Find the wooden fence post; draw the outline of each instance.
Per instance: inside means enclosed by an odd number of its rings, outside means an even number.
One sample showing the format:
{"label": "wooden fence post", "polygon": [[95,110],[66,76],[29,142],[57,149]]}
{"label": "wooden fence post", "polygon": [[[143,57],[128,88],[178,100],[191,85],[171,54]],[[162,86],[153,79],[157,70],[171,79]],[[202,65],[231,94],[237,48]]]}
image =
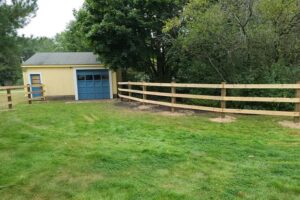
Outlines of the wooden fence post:
{"label": "wooden fence post", "polygon": [[45,101],[46,100],[45,96],[44,85],[42,83],[41,88],[41,92],[42,100]]}
{"label": "wooden fence post", "polygon": [[[128,82],[128,89],[131,90],[132,90],[132,84],[131,86],[130,82]],[[132,92],[129,92],[129,97],[132,97]],[[128,101],[129,102],[130,102],[129,98]]]}
{"label": "wooden fence post", "polygon": [[226,108],[226,101],[223,99],[226,97],[226,93],[227,93],[226,89],[225,85],[226,87],[226,82],[222,82],[221,85],[222,83],[221,94],[222,99],[221,103],[221,107],[222,111],[221,114],[221,118],[225,118],[226,116],[225,112],[224,111]]}
{"label": "wooden fence post", "polygon": [[123,98],[118,95],[122,95],[122,92],[118,89],[121,88],[122,90],[123,86],[124,85],[120,85],[118,81],[117,86],[118,87],[117,92],[118,97],[122,102],[123,100]]}
{"label": "wooden fence post", "polygon": [[[147,85],[146,87],[145,82],[143,82],[143,87],[142,85],[143,91],[143,92],[146,92],[147,90]],[[143,100],[147,100],[147,95],[144,93],[143,94]],[[144,105],[147,103],[143,102]]]}
{"label": "wooden fence post", "polygon": [[27,84],[27,91],[28,103],[31,104],[32,104],[31,92],[31,88],[30,84]]}
{"label": "wooden fence post", "polygon": [[9,89],[7,89],[7,93],[8,107],[10,109],[12,109],[12,99],[11,90]]}
{"label": "wooden fence post", "polygon": [[[298,112],[299,116],[295,117],[294,120],[295,123],[300,123],[300,103],[296,103],[295,108],[295,112]],[[296,99],[297,97],[300,101],[300,89],[296,89]],[[297,84],[300,84],[300,81],[298,81]]]}
{"label": "wooden fence post", "polygon": [[[174,97],[174,94],[176,94],[176,88],[173,84],[175,83],[175,80],[173,80],[172,83],[171,91],[172,95],[171,100],[172,104],[175,104],[176,102],[176,97]],[[171,112],[175,112],[175,107],[172,106],[171,108]]]}

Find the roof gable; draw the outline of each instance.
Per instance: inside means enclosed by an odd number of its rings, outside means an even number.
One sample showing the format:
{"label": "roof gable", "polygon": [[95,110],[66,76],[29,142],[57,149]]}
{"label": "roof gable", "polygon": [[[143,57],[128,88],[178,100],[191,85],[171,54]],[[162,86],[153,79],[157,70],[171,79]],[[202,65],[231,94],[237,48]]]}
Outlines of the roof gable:
{"label": "roof gable", "polygon": [[50,52],[48,53],[37,53],[35,54],[30,58],[22,64],[23,66],[34,65],[88,65],[101,64],[100,60],[99,62],[96,55],[91,52]]}

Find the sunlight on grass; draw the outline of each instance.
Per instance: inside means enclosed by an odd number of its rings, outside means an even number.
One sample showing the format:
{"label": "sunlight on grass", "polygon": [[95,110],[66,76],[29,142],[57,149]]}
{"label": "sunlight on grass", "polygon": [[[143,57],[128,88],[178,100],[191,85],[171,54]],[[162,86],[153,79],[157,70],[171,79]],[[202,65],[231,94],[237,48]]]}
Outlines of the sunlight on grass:
{"label": "sunlight on grass", "polygon": [[109,102],[78,104],[67,104],[58,102],[45,104],[26,105],[20,104],[14,112],[2,112],[0,116],[0,157],[1,161],[0,170],[0,199],[187,199],[297,199],[300,194],[300,161],[299,157],[300,149],[300,131],[295,129],[286,129],[279,126],[277,122],[283,118],[255,116],[238,116],[236,122],[228,124],[221,124],[210,122],[209,117],[213,114],[198,116],[163,116],[159,114],[131,110],[117,106]]}

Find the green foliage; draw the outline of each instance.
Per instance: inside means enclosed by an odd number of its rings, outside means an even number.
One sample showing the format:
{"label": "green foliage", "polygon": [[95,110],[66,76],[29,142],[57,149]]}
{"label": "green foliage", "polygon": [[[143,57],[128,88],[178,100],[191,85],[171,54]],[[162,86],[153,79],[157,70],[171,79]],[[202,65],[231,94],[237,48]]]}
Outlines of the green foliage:
{"label": "green foliage", "polygon": [[172,65],[168,64],[166,56],[171,44],[169,38],[170,35],[163,32],[163,29],[167,20],[179,15],[186,0],[157,0],[153,1],[145,0],[129,0],[125,1],[121,0],[87,0],[85,6],[85,13],[80,16],[78,20],[82,23],[83,29],[87,35],[93,46],[95,51],[106,65],[112,68],[118,68],[125,69],[132,68],[137,71],[148,73],[152,80],[158,80],[162,81],[170,79],[174,73]]}
{"label": "green foliage", "polygon": [[18,105],[14,112],[1,112],[0,117],[0,134],[1,142],[0,161],[0,195],[2,200],[21,199],[91,199],[132,200],[136,199],[151,200],[155,199],[186,200],[213,199],[283,199],[295,200],[300,198],[299,180],[300,168],[299,130],[284,128],[278,125],[278,121],[286,118],[258,116],[239,116],[236,122],[229,124],[219,124],[211,122],[208,117],[215,117],[215,115],[186,116],[167,116],[156,113],[133,111],[126,108],[116,107],[114,103],[108,102],[76,104],[56,103],[28,105]]}
{"label": "green foliage", "polygon": [[20,47],[22,56],[22,60],[25,61],[31,57],[33,55],[38,52],[53,52],[58,50],[57,45],[54,39],[52,39],[45,37],[36,37],[38,38],[32,37],[25,37],[23,36],[18,38],[18,44]]}
{"label": "green foliage", "polygon": [[78,11],[74,11],[74,15],[76,19],[75,21],[71,21],[70,23],[65,31],[56,35],[55,40],[58,47],[58,51],[84,52],[88,52],[93,50],[91,45],[87,38],[86,34],[83,32],[81,24],[79,20],[85,13],[85,9],[82,9]]}
{"label": "green foliage", "polygon": [[20,74],[21,52],[18,45],[18,40],[16,30],[19,28],[21,28],[28,23],[30,19],[33,15],[36,9],[36,0],[13,0],[9,5],[5,1],[1,0],[0,3],[0,65],[0,85],[11,84],[15,82]]}
{"label": "green foliage", "polygon": [[[180,60],[176,64],[181,66],[177,77],[183,81],[210,82],[208,83],[226,81],[232,83],[294,83],[299,79],[300,57],[300,42],[299,38],[300,24],[300,15],[299,1],[295,0],[290,0],[286,1],[280,0],[227,0],[219,1],[197,0],[192,0],[186,7],[183,13],[180,17],[169,21],[166,26],[167,30],[176,27],[180,29],[180,36],[177,40],[177,45],[172,48],[177,47],[170,56]],[[178,59],[179,54],[184,55]]]}
{"label": "green foliage", "polygon": [[[219,83],[223,81],[230,83],[294,83],[299,80],[300,74],[300,13],[299,0],[223,0],[219,1],[199,0],[191,0],[185,8],[181,16],[168,21],[165,27],[166,32],[172,29],[178,29],[180,34],[178,38],[173,42],[172,51],[169,51],[168,58],[178,70],[176,79],[181,82],[204,83]],[[248,96],[271,96],[275,94],[277,96],[294,96],[294,91],[285,92],[281,91],[273,92],[275,91],[229,91],[229,95]],[[283,107],[280,105],[249,104],[243,103],[233,103],[231,104],[240,107],[270,108]],[[293,106],[287,105],[284,109],[291,109]],[[217,94],[217,92],[211,94]]]}

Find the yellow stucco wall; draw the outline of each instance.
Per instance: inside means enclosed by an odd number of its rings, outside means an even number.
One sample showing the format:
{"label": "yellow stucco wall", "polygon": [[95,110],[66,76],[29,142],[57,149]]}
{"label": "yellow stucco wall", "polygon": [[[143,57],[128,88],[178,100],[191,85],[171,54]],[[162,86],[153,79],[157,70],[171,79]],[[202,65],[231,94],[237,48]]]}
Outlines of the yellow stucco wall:
{"label": "yellow stucco wall", "polygon": [[[103,66],[86,65],[74,66],[61,65],[57,66],[22,66],[23,72],[23,76],[24,84],[29,84],[29,74],[34,73],[41,73],[42,82],[45,86],[46,96],[64,96],[75,95],[75,86],[74,73],[75,69],[80,69],[84,68],[89,69],[104,69]],[[112,85],[113,95],[117,94],[117,73],[112,71]]]}

